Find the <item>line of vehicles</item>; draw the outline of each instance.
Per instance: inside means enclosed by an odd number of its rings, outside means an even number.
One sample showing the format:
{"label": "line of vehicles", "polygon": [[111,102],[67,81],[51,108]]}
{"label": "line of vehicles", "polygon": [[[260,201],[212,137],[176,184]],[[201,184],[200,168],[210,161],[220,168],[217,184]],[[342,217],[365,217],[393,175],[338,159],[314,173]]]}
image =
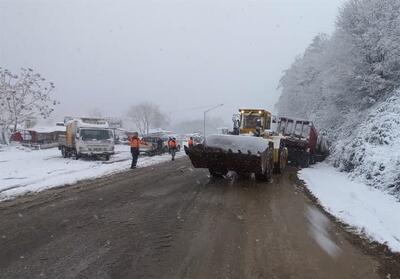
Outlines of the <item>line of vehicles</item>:
{"label": "line of vehicles", "polygon": [[[72,157],[76,159],[83,158],[101,158],[108,161],[114,153],[115,145],[115,137],[113,129],[110,128],[108,121],[104,119],[83,117],[79,117],[77,118],[71,118],[66,121],[64,125],[66,129],[65,135],[60,135],[59,138],[58,147],[63,157],[68,158]],[[159,155],[168,152],[168,143],[169,135],[152,135],[150,136],[146,136],[141,139],[140,148],[140,153],[150,156]],[[181,149],[182,142],[178,140],[177,149],[179,152]],[[129,134],[125,136],[128,138]]]}
{"label": "line of vehicles", "polygon": [[233,116],[233,129],[228,135],[213,135],[206,138],[203,143],[190,148],[185,146],[185,151],[195,168],[207,168],[212,176],[219,177],[226,175],[228,171],[234,171],[239,175],[247,176],[254,173],[256,180],[269,181],[274,173],[283,173],[288,163],[305,168],[318,161],[323,160],[328,153],[328,145],[324,135],[319,135],[312,122],[307,120],[302,120],[285,117],[273,117],[270,111],[259,109],[240,109],[238,115]]}
{"label": "line of vehicles", "polygon": [[[238,114],[233,117],[233,130],[227,134],[217,135],[212,135],[201,141],[199,137],[194,139],[197,144],[190,148],[185,145],[185,151],[195,168],[207,168],[212,176],[219,177],[226,175],[228,171],[234,171],[243,177],[254,173],[256,180],[269,180],[274,173],[283,173],[288,163],[305,168],[316,162],[324,159],[328,154],[328,146],[325,137],[319,134],[311,121],[295,119],[286,117],[273,117],[270,111],[260,109],[240,109]],[[59,137],[59,148],[63,157],[73,157],[77,159],[85,157],[109,159],[114,152],[114,134],[107,121],[103,119],[93,118],[80,118],[71,119],[65,123],[66,133]],[[141,153],[151,156],[162,154],[168,152],[168,140],[170,135],[156,135],[146,136],[141,139],[140,149]],[[183,141],[178,141],[177,148],[179,152]]]}

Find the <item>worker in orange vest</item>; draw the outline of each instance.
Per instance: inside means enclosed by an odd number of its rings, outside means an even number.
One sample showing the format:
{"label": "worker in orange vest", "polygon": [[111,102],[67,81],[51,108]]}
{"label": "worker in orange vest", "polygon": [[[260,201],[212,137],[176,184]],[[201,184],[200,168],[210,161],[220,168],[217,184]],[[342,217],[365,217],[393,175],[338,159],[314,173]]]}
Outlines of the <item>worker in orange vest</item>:
{"label": "worker in orange vest", "polygon": [[140,146],[140,140],[136,131],[132,136],[130,140],[130,144],[132,157],[131,169],[135,169],[137,164],[138,157],[140,152],[139,150]]}
{"label": "worker in orange vest", "polygon": [[190,137],[188,143],[188,147],[190,148],[194,146],[194,144],[193,137]]}
{"label": "worker in orange vest", "polygon": [[170,153],[172,157],[172,161],[174,161],[175,160],[175,156],[177,147],[176,139],[174,138],[170,138],[168,142],[168,145]]}

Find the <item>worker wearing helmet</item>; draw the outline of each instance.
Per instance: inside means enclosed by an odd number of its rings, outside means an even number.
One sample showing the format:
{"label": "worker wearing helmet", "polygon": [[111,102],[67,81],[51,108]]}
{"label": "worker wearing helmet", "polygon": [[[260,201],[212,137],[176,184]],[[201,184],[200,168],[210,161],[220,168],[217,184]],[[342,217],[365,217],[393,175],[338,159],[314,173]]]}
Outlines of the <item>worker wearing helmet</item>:
{"label": "worker wearing helmet", "polygon": [[131,169],[135,169],[137,164],[138,156],[139,156],[140,140],[136,131],[132,136],[130,140],[130,144],[132,157]]}

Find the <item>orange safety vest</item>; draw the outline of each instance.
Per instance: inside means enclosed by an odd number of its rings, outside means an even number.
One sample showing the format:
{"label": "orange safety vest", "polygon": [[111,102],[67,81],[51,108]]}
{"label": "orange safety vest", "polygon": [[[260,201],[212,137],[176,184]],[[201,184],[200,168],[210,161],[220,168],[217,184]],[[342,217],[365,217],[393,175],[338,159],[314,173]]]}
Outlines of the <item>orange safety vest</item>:
{"label": "orange safety vest", "polygon": [[169,148],[176,148],[176,141],[172,140],[170,142],[169,140],[168,146],[169,144]]}
{"label": "orange safety vest", "polygon": [[130,142],[130,146],[133,148],[135,148],[139,149],[140,145],[140,141],[139,138],[132,138]]}

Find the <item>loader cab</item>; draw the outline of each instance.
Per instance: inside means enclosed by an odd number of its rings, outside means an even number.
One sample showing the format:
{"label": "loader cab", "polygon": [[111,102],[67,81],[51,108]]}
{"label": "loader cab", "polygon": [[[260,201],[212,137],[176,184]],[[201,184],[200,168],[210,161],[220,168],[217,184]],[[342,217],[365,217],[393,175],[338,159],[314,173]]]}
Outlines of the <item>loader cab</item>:
{"label": "loader cab", "polygon": [[239,110],[240,116],[240,134],[256,133],[257,131],[258,130],[263,132],[264,131],[270,129],[271,125],[271,113],[268,111],[260,109],[241,109]]}

